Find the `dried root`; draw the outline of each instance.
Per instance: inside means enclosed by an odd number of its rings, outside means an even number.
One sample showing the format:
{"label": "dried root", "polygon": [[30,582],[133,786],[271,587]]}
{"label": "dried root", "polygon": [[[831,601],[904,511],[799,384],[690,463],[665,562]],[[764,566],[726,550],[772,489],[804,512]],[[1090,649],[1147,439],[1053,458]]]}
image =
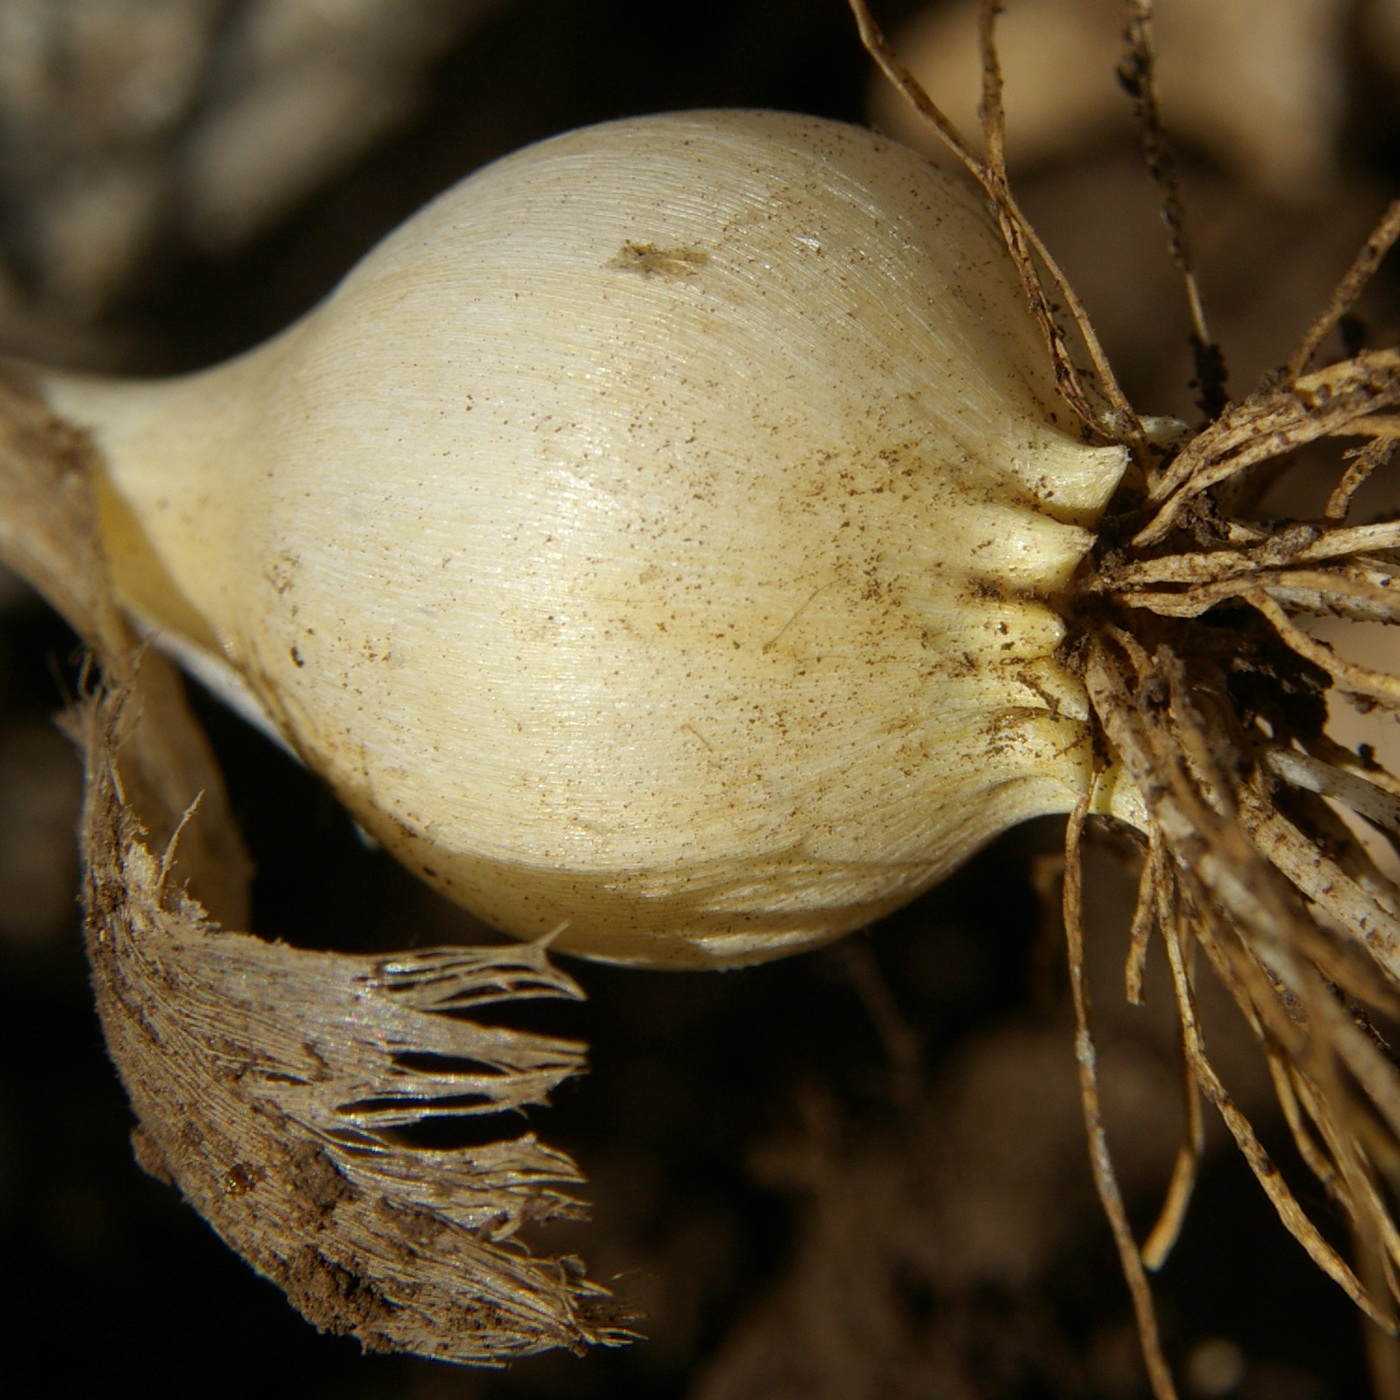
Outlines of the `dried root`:
{"label": "dried root", "polygon": [[[984,158],[976,155],[889,49],[862,0],[850,0],[873,58],[970,168],[992,200],[1070,404],[1093,431],[1128,445],[1141,473],[1107,520],[1076,606],[1074,647],[1103,741],[1104,763],[1124,766],[1146,805],[1145,855],[1129,942],[1127,995],[1140,1001],[1146,949],[1156,939],[1167,953],[1181,1026],[1187,1130],[1158,1225],[1139,1248],[1120,1198],[1102,1122],[1083,955],[1081,844],[1089,821],[1086,801],[1069,820],[1063,893],[1090,1159],[1133,1297],[1150,1380],[1158,1400],[1176,1395],[1159,1342],[1145,1271],[1162,1265],[1182,1225],[1201,1153],[1201,1101],[1214,1107],[1288,1230],[1386,1335],[1400,1334],[1400,1067],[1377,1027],[1400,1019],[1400,887],[1382,872],[1338,812],[1400,843],[1400,780],[1328,738],[1326,696],[1337,692],[1367,707],[1400,713],[1400,675],[1344,660],[1299,620],[1316,616],[1400,625],[1400,522],[1346,523],[1359,486],[1388,463],[1400,438],[1400,348],[1369,350],[1310,369],[1400,232],[1400,202],[1390,208],[1285,366],[1246,399],[1227,403],[1223,360],[1211,340],[1194,274],[1182,207],[1154,93],[1150,0],[1128,0],[1124,82],[1138,109],[1149,170],[1158,183],[1171,252],[1184,277],[1206,423],[1172,455],[1155,458],[1102,357],[1090,326],[1007,193],[993,24],[997,0],[984,0]],[[1296,1149],[1351,1230],[1357,1265],[1346,1262],[1313,1223],[1213,1068],[1195,1005],[1196,964],[1203,958],[1228,989],[1260,1042]],[[1283,457],[1308,444],[1360,438],[1362,445],[1341,452],[1336,484],[1320,521],[1282,522],[1256,518],[1252,508]],[[1394,1372],[1393,1357],[1372,1348],[1377,1380]]]}

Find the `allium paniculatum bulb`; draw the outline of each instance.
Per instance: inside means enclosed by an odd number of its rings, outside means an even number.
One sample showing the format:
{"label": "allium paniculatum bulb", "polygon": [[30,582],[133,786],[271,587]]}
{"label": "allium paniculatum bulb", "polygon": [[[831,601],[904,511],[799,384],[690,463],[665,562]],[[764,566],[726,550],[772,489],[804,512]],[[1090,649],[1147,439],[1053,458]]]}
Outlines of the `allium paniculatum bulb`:
{"label": "allium paniculatum bulb", "polygon": [[322,774],[365,829],[447,895],[525,939],[567,923],[560,949],[658,967],[724,965],[763,960],[838,936],[908,901],[1014,822],[1071,807],[1094,783],[1085,693],[1061,659],[1066,592],[1127,461],[1121,446],[1088,445],[1058,397],[1044,346],[980,193],[870,132],[805,117],[732,110],[634,119],[562,135],[497,162],[436,199],[372,251],[325,302],[273,341],[213,370],[157,383],[47,376],[51,406],[90,430],[105,460],[102,525],[121,599],[134,617]]}

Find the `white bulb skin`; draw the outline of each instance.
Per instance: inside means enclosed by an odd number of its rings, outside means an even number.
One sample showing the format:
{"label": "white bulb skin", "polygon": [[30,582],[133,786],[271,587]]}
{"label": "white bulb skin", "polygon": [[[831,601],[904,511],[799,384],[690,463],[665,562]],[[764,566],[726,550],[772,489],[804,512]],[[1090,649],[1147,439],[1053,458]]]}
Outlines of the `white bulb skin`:
{"label": "white bulb skin", "polygon": [[726,966],[766,959],[835,938],[911,899],[1012,823],[1072,806],[1094,781],[1085,695],[1059,658],[1065,593],[1127,460],[1121,447],[1085,445],[1057,395],[1042,342],[979,194],[867,131],[800,116],[727,110],[634,119],[563,135],[499,161],[442,195],[372,251],[330,298],[282,336],[222,367],[177,380],[138,385],[50,375],[52,407],[90,429],[107,462],[101,513],[120,595],[135,614],[249,694],[281,737],[332,785],[364,828],[450,896],[521,938],[565,927],[557,947],[610,961],[665,967]]}

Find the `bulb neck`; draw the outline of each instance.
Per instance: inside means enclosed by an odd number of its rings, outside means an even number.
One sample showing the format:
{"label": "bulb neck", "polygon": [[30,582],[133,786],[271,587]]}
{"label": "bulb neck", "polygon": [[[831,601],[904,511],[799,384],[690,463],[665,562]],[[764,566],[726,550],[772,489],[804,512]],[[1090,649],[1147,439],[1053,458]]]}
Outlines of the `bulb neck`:
{"label": "bulb neck", "polygon": [[223,650],[208,588],[223,574],[219,564],[227,552],[228,509],[247,461],[248,407],[245,360],[207,371],[161,380],[132,380],[40,369],[32,370],[52,411],[72,426],[87,433],[97,450],[100,466],[94,486],[102,544],[119,602],[154,630],[172,632],[218,655]]}

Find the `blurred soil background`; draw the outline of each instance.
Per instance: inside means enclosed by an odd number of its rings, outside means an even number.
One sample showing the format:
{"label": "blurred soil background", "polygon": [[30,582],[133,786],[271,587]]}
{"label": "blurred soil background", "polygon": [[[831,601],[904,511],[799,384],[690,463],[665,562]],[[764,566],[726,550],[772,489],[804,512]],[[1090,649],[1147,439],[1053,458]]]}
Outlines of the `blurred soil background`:
{"label": "blurred soil background", "polygon": [[[1057,849],[1054,821],[1012,832],[941,888],[865,936],[770,967],[723,975],[646,974],[573,964],[589,1003],[520,1014],[592,1043],[591,1067],[533,1126],[587,1170],[595,1220],[536,1241],[579,1253],[649,1316],[646,1341],[616,1352],[538,1358],[497,1374],[360,1354],[351,1342],[317,1335],[130,1156],[128,1112],[101,1045],[79,944],[74,896],[78,765],[50,718],[77,686],[75,639],[21,584],[0,586],[0,1393],[11,1400],[80,1395],[330,1400],[889,1400],[1143,1395],[1132,1315],[1087,1170],[1059,941],[1040,917],[1031,879]],[[0,350],[54,362],[152,374],[199,367],[254,344],[315,302],[368,246],[431,195],[487,160],[564,128],[627,114],[706,105],[783,107],[880,125],[917,140],[873,82],[842,0],[702,0],[646,7],[614,0],[0,0]],[[1205,288],[1238,394],[1284,357],[1400,181],[1400,4],[1395,0],[1161,0],[1162,79],[1168,126],[1175,130]],[[1012,153],[1025,205],[1080,289],[1133,399],[1144,412],[1193,416],[1185,310],[1113,71],[1121,20],[1115,0],[1009,0],[1006,58]],[[1368,1393],[1360,1320],[1285,1233],[1214,1121],[1211,1154],[1182,1240],[1157,1283],[1166,1344],[1188,1397],[1336,1400]],[[212,703],[201,702],[258,867],[255,928],[303,946],[375,949],[490,936],[366,847],[318,784]],[[1131,852],[1107,840],[1092,862],[1093,964],[1110,1130],[1138,1235],[1150,1228],[1182,1129],[1173,1016],[1156,958],[1144,1010],[1123,1004],[1120,970],[1132,893]],[[877,14],[958,116],[975,104],[969,4],[885,0]],[[1326,1230],[1337,1222],[1287,1146],[1247,1031],[1207,994],[1210,1042],[1227,1081]],[[1363,311],[1377,343],[1394,341],[1400,281],[1392,265]]]}

